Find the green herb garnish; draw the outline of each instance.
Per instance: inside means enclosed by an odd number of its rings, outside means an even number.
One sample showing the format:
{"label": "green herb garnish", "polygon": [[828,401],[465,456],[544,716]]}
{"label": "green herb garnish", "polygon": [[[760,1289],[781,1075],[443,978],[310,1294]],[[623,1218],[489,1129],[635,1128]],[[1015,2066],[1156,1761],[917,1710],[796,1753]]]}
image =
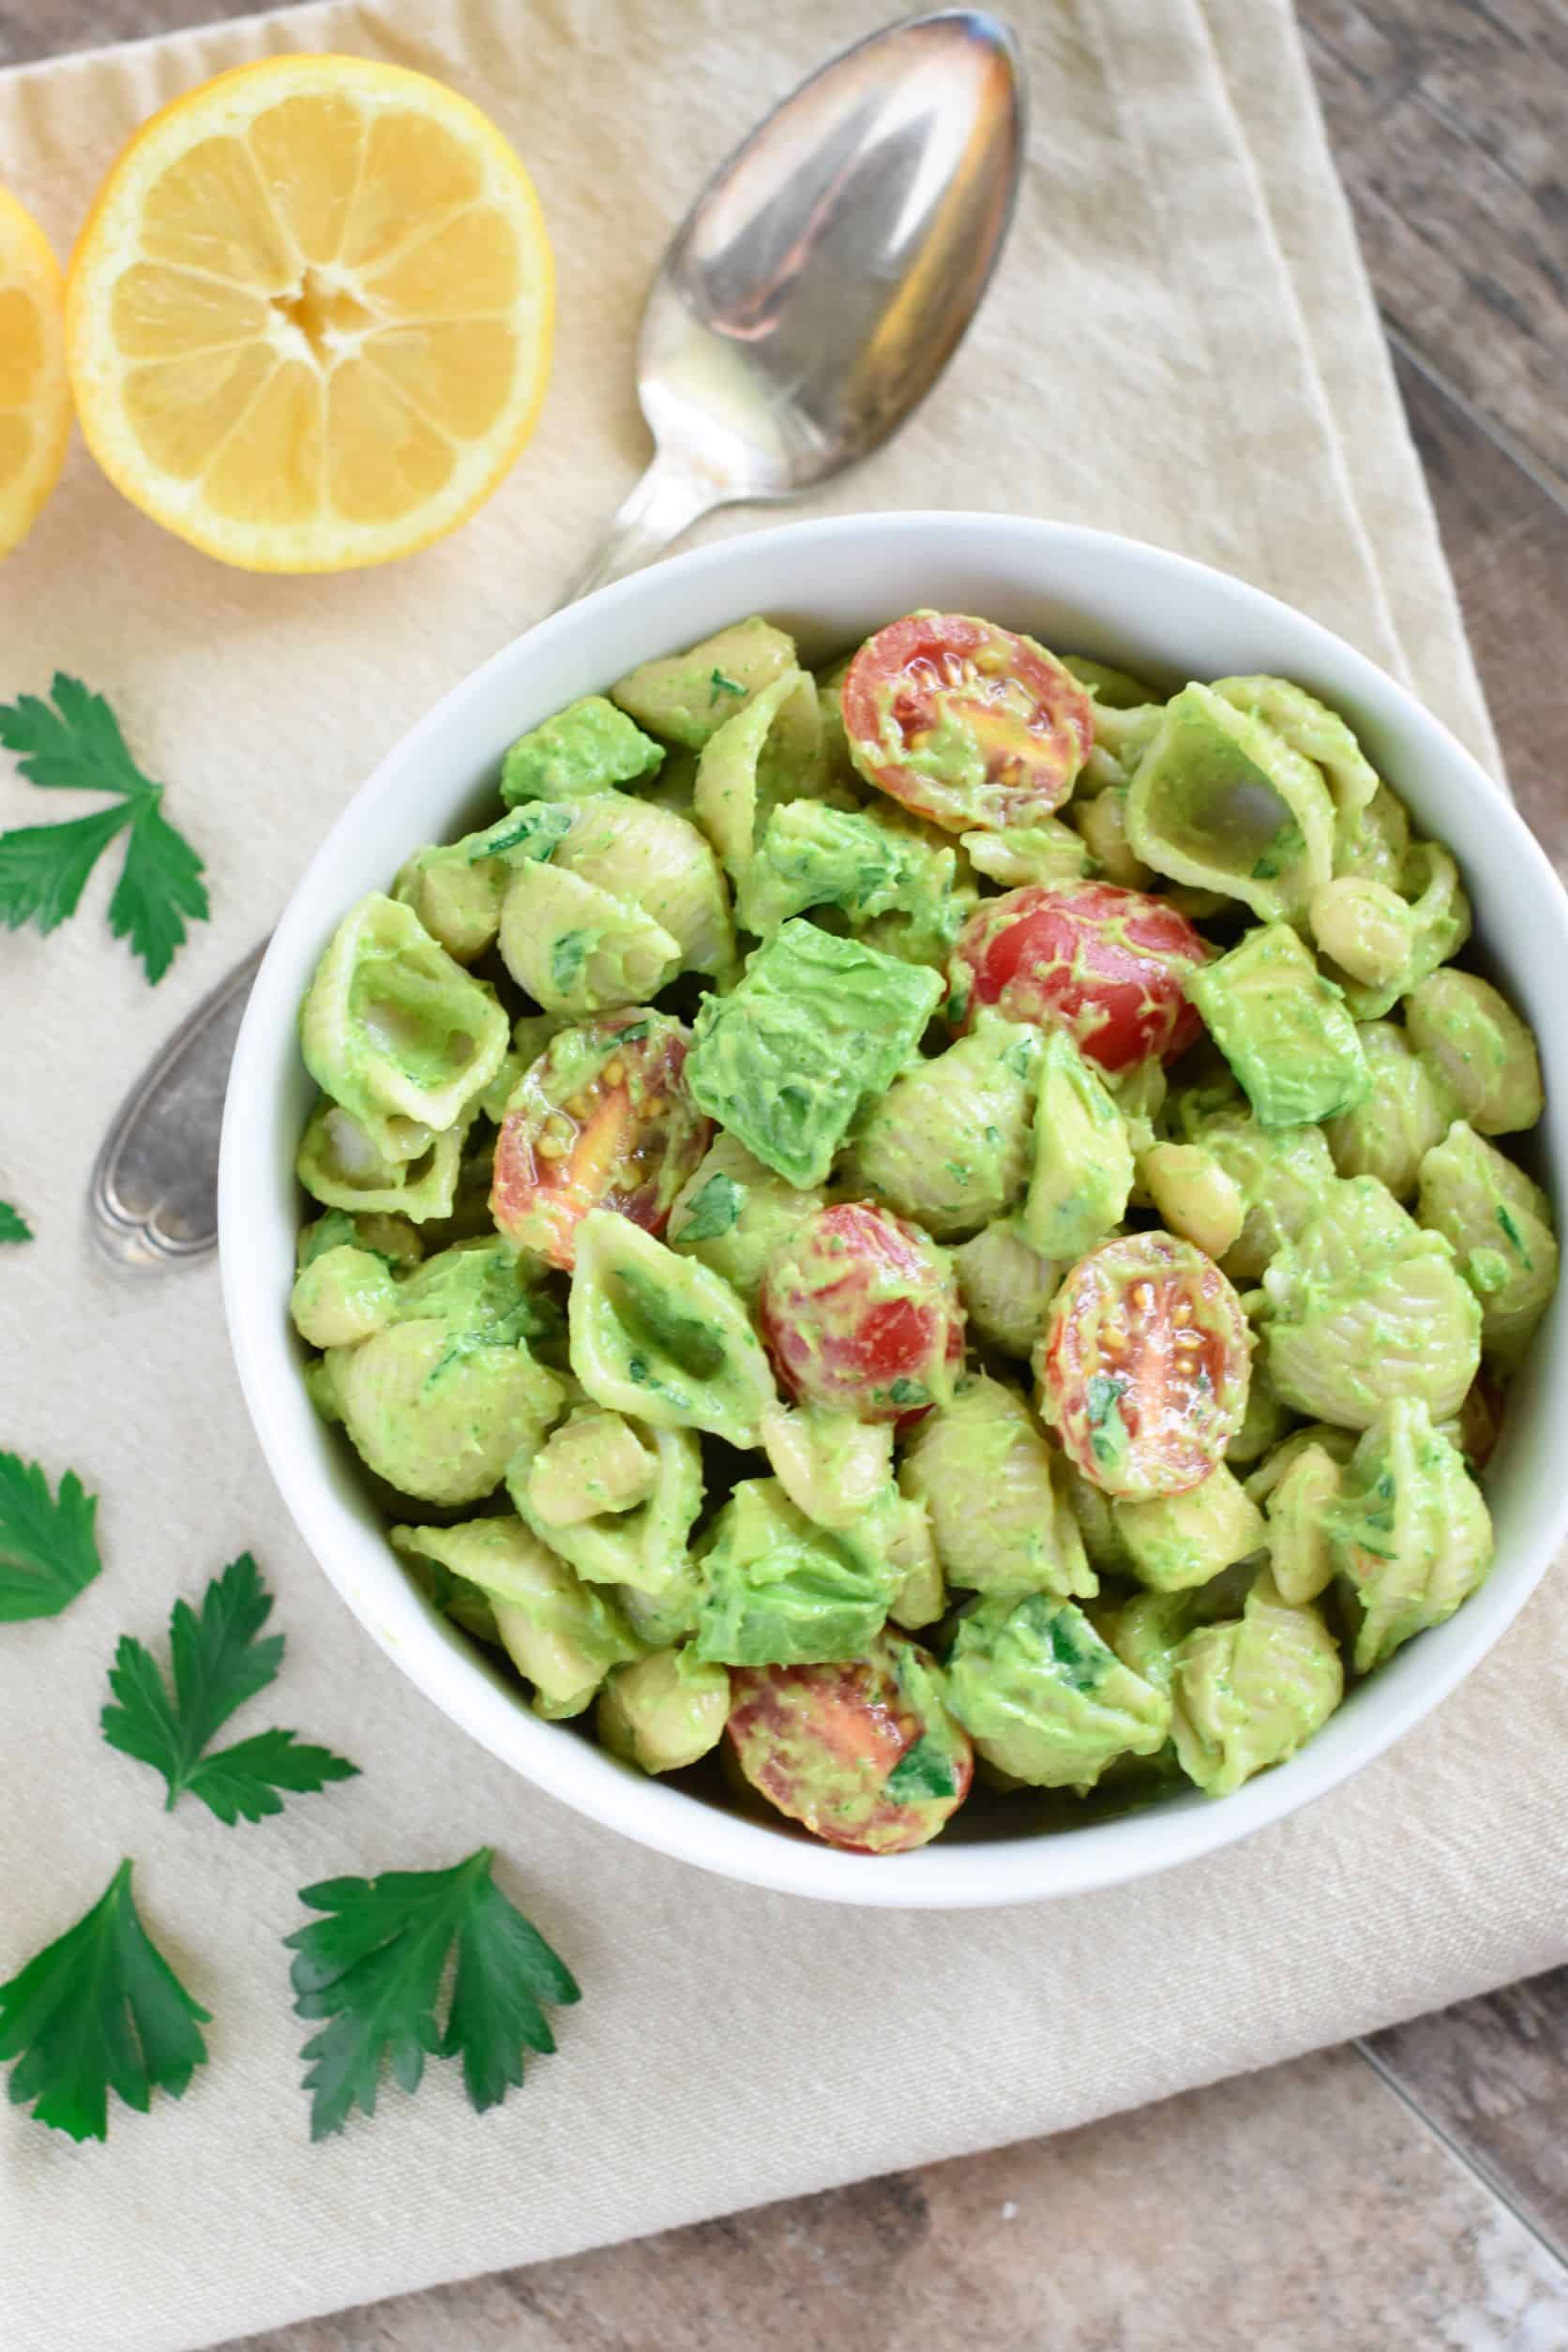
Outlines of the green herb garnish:
{"label": "green herb garnish", "polygon": [[906,1751],[887,1776],[884,1792],[897,1802],[905,1803],[927,1799],[945,1799],[957,1794],[957,1782],[952,1758],[934,1741],[924,1734]]}
{"label": "green herb garnish", "polygon": [[66,1471],[53,1498],[42,1468],[0,1451],[0,1623],[57,1616],[102,1570],[94,1531],[98,1497],[86,1494],[74,1471]]}
{"label": "green herb garnish", "polygon": [[152,984],[161,979],[187,936],[186,919],[206,920],[209,911],[202,861],[159,810],[164,789],[136,767],[108,701],[61,671],[51,684],[52,703],[30,694],[0,707],[0,745],[17,755],[21,774],[41,788],[104,792],[115,796],[112,806],[62,824],[22,828],[0,835],[0,919],[14,929],[32,920],[46,934],[74,913],[92,868],[117,835],[129,828],[126,858],[108,910],[113,935],[128,939]]}
{"label": "green herb garnish", "polygon": [[1116,1408],[1128,1384],[1125,1380],[1116,1376],[1094,1374],[1086,1382],[1086,1402],[1088,1418],[1091,1427],[1101,1427]]}
{"label": "green herb garnish", "polygon": [[924,1406],[930,1401],[929,1390],[925,1382],[903,1376],[897,1376],[891,1384],[888,1393],[890,1400],[897,1406],[905,1407]]}
{"label": "green herb garnish", "polygon": [[717,1238],[734,1229],[746,1200],[746,1189],[722,1171],[715,1171],[693,1198],[688,1214],[675,1238],[684,1244]]}
{"label": "green herb garnish", "polygon": [[146,2113],[155,2088],[179,2099],[208,2053],[198,2027],[211,2016],[193,2000],[145,1932],[130,1892],[131,1862],[123,1860],[100,1902],[0,1988],[0,2061],[17,2060],[9,2080],[9,2098],[18,2105],[34,2102],[34,2118],[80,2140],[107,2137],[107,2098],[111,2088],[131,2108]]}
{"label": "green herb garnish", "polygon": [[19,1244],[28,1242],[35,1238],[30,1228],[19,1211],[9,1202],[0,1200],[0,1244]]}
{"label": "green herb garnish", "polygon": [[1100,1679],[1104,1666],[1103,1645],[1089,1650],[1078,1640],[1065,1609],[1056,1609],[1049,1620],[1048,1636],[1053,1662],[1062,1667],[1065,1678],[1073,1688],[1082,1690],[1092,1689]]}
{"label": "green herb garnish", "polygon": [[744,685],[730,678],[716,667],[710,673],[710,687],[709,707],[713,707],[721,694],[743,699],[746,691]]}
{"label": "green herb garnish", "polygon": [[551,980],[556,990],[565,995],[571,991],[580,980],[590,946],[590,935],[583,929],[573,929],[559,934],[551,943],[550,962]]}
{"label": "green herb garnish", "polygon": [[1499,1204],[1496,1211],[1497,1221],[1505,1237],[1527,1269],[1532,1271],[1532,1261],[1523,1241],[1522,1235],[1514,1217],[1505,1206]]}
{"label": "green herb garnish", "polygon": [[529,804],[482,835],[469,851],[468,863],[475,864],[489,858],[520,852],[526,859],[548,863],[560,840],[572,829],[576,812],[556,803],[540,802]]}
{"label": "green herb garnish", "polygon": [[[330,2020],[303,2048],[313,2141],[340,2130],[356,2105],[371,2116],[385,2059],[403,2089],[417,2088],[427,2056],[460,2057],[466,2095],[479,2112],[498,2103],[523,2079],[523,2049],[549,2054],[556,2045],[543,2008],[577,2002],[580,1990],[565,1964],[493,1882],[491,1848],[483,1847],[447,1870],[328,1880],[301,1890],[301,1903],[326,1915],[283,1939],[297,1954],[291,1968],[295,2011],[305,2020]],[[454,1943],[456,1966],[445,2028],[434,2013]]]}
{"label": "green herb garnish", "polygon": [[109,1744],[158,1770],[168,1785],[167,1811],[188,1791],[229,1826],[242,1817],[253,1822],[282,1811],[282,1792],[315,1792],[328,1783],[356,1776],[358,1768],[321,1746],[298,1742],[294,1731],[271,1728],[207,1756],[204,1752],[229,1716],[276,1678],[284,1650],[282,1636],[258,1636],[274,1605],[251,1556],[245,1552],[209,1583],[198,1612],[183,1600],[175,1603],[171,1621],[173,1696],[148,1649],[129,1636],[121,1637],[109,1679],[117,1704],[103,1709],[99,1725]]}

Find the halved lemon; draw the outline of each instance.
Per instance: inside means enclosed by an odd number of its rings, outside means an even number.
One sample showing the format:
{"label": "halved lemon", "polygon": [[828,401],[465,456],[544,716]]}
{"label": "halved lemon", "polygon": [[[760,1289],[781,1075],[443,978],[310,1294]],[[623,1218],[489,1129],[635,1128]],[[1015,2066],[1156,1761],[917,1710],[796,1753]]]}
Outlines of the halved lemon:
{"label": "halved lemon", "polygon": [[119,490],[157,520],[220,560],[256,570],[334,571],[410,554],[460,523],[492,492],[533,431],[548,375],[553,319],[553,262],[534,187],[516,153],[479,109],[428,76],[356,56],[289,54],[227,72],[173,102],[136,133],[107,175],[71,259],[67,286],[68,352],[79,415],[92,451]]}
{"label": "halved lemon", "polygon": [[0,557],[23,539],[53,490],[63,463],[70,430],[71,395],[66,362],[61,271],[41,228],[19,203],[0,188]]}

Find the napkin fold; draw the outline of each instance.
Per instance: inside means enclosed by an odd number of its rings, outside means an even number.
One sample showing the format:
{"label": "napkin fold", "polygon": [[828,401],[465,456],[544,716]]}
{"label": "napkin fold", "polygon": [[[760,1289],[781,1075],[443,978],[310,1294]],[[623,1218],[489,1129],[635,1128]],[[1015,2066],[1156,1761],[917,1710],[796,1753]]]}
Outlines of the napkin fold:
{"label": "napkin fold", "polygon": [[[330,822],[375,761],[440,693],[546,608],[647,455],[627,364],[644,287],[697,184],[764,108],[887,6],[860,0],[369,0],[300,10],[0,77],[0,174],[67,244],[114,147],[155,106],[220,68],[292,48],[366,51],[445,77],[490,109],[534,169],[562,267],[557,370],[539,434],[516,474],[467,529],[407,565],[330,580],[252,578],[220,568],[137,517],[77,451],[50,513],[0,577],[0,697],[42,688],[57,666],[104,690],[208,865],[214,912],[155,993],[106,932],[102,874],[65,929],[0,943],[6,1026],[0,1184],[39,1235],[0,1265],[0,1442],[99,1492],[104,1574],[60,1621],[0,1630],[0,1979],[81,1915],[129,1853],[144,1918],[212,2021],[209,2066],[143,2118],[115,2108],[108,2146],[77,2148],[10,2109],[0,2128],[0,2343],[12,2352],[173,2352],[321,2311],[1069,2125],[1383,2024],[1558,1962],[1568,1907],[1561,1719],[1550,1659],[1568,1653],[1568,1589],[1557,1577],[1464,1689],[1391,1755],[1306,1814],[1168,1877],[1058,1905],[956,1916],[845,1911],[729,1885],[626,1845],[515,1779],[423,1700],[353,1622],[294,1534],[259,1458],[228,1359],[216,1268],[133,1276],[93,1253],[81,1204],[102,1126],[137,1068],[274,916]],[[1054,515],[1150,537],[1243,574],[1323,618],[1410,684],[1496,772],[1496,750],[1295,30],[1282,0],[1035,0],[1023,25],[1033,95],[1029,173],[1007,260],[951,373],[893,447],[810,509],[967,505]],[[586,1989],[520,2095],[476,2119],[446,2067],[328,2144],[309,2145],[281,1937],[301,1922],[296,1889],[324,1876],[445,1865],[481,1842]],[[284,1673],[248,1720],[286,1723],[355,1758],[363,1778],[232,1830],[189,1802],[166,1817],[155,1779],[98,1739],[107,1665],[122,1630],[158,1641],[172,1603],[248,1546],[278,1592]],[[0,774],[0,825],[40,821],[38,794]]]}

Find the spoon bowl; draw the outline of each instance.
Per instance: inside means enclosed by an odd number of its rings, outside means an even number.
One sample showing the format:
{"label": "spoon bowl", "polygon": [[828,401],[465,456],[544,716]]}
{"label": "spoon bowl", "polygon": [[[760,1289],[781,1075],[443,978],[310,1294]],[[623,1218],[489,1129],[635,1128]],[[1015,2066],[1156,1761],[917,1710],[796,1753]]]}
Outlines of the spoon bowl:
{"label": "spoon bowl", "polygon": [[951,9],[894,25],[852,47],[801,85],[727,160],[680,227],[648,298],[638,354],[638,392],[663,464],[684,468],[711,489],[716,502],[789,497],[828,480],[886,442],[938,381],[976,310],[1003,247],[1016,197],[1026,128],[1022,70],[1010,32],[988,15]]}
{"label": "spoon bowl", "polygon": [[893,436],[943,372],[979,305],[1005,242],[1022,168],[1026,124],[1025,68],[1010,30],[983,11],[954,8],[906,20],[862,39],[799,85],[720,166],[674,235],[645,305],[637,359],[638,394],[656,446],[655,459],[615,516],[604,543],[562,600],[570,602],[650,559],[701,515],[725,504],[784,501],[813,490],[868,456]]}

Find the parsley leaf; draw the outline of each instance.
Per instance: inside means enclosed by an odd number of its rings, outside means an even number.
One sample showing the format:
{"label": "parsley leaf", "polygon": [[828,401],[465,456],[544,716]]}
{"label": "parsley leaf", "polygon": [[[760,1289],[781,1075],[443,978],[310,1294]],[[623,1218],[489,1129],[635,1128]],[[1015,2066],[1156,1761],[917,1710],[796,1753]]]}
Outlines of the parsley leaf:
{"label": "parsley leaf", "polygon": [[107,2099],[110,2088],[135,2110],[146,2113],[154,2088],[179,2099],[208,2053],[198,2027],[211,2017],[188,1994],[145,1932],[130,1892],[131,1862],[125,1860],[98,1904],[0,1988],[0,2061],[16,2060],[8,2093],[15,2104],[35,2101],[34,2118],[80,2140],[107,2137]]}
{"label": "parsley leaf", "polygon": [[1128,1387],[1128,1381],[1121,1376],[1095,1374],[1091,1376],[1086,1384],[1087,1417],[1091,1427],[1101,1427],[1118,1408],[1120,1399]]}
{"label": "parsley leaf", "polygon": [[476,838],[467,856],[470,864],[520,852],[525,859],[548,863],[560,841],[571,831],[577,816],[572,808],[550,801],[526,804]]}
{"label": "parsley leaf", "polygon": [[556,990],[564,995],[568,994],[580,982],[591,943],[589,933],[581,929],[571,929],[558,935],[551,943],[550,962],[551,980]]}
{"label": "parsley leaf", "polygon": [[679,1231],[678,1240],[684,1244],[720,1237],[735,1226],[746,1199],[746,1189],[721,1170],[715,1172],[693,1197],[687,1215]]}
{"label": "parsley leaf", "polygon": [[721,694],[743,699],[747,691],[742,683],[732,680],[716,667],[710,673],[710,687],[709,703],[710,709],[716,701]]}
{"label": "parsley leaf", "polygon": [[109,1744],[158,1771],[168,1785],[167,1811],[187,1792],[198,1797],[226,1825],[259,1820],[282,1811],[279,1791],[315,1792],[326,1783],[357,1775],[357,1768],[322,1746],[297,1742],[293,1730],[269,1729],[207,1756],[203,1753],[223,1722],[275,1679],[285,1646],[281,1635],[258,1638],[273,1605],[251,1555],[244,1553],[209,1583],[198,1614],[185,1600],[175,1603],[170,1626],[174,1691],[173,1699],[151,1651],[131,1636],[121,1637],[109,1681],[118,1705],[105,1707],[99,1719]]}
{"label": "parsley leaf", "polygon": [[98,1497],[86,1494],[74,1471],[67,1471],[52,1498],[42,1468],[0,1450],[0,1623],[58,1615],[102,1570],[94,1532]]}
{"label": "parsley leaf", "polygon": [[[298,2016],[329,2021],[301,2051],[309,2065],[302,2086],[312,2094],[310,2131],[313,2141],[341,2129],[356,2105],[371,2116],[385,2058],[403,2089],[418,2088],[426,2056],[461,2057],[465,2089],[479,2112],[498,2103],[523,2079],[522,2050],[549,2053],[556,2046],[542,2007],[576,2002],[580,1991],[565,1965],[496,1886],[491,1876],[492,1849],[482,1847],[447,1870],[332,1879],[301,1890],[301,1903],[324,1914],[283,1939],[297,1954],[290,1972]],[[458,1957],[445,2028],[434,2011],[454,1941]]]}
{"label": "parsley leaf", "polygon": [[906,1803],[927,1799],[948,1799],[957,1793],[957,1782],[953,1760],[937,1742],[923,1734],[900,1757],[888,1775],[884,1785],[886,1795],[897,1802]]}
{"label": "parsley leaf", "polygon": [[160,812],[163,788],[137,768],[108,701],[65,673],[55,673],[49,701],[28,694],[0,707],[0,745],[16,754],[21,774],[43,789],[86,790],[114,794],[114,804],[61,824],[20,828],[0,835],[0,920],[14,929],[32,920],[46,934],[74,913],[90,872],[118,834],[129,829],[125,861],[108,912],[113,936],[128,940],[151,984],[161,979],[187,936],[187,919],[205,920],[209,911],[201,859]]}
{"label": "parsley leaf", "polygon": [[0,1244],[22,1244],[35,1239],[32,1230],[20,1212],[9,1202],[0,1200]]}

